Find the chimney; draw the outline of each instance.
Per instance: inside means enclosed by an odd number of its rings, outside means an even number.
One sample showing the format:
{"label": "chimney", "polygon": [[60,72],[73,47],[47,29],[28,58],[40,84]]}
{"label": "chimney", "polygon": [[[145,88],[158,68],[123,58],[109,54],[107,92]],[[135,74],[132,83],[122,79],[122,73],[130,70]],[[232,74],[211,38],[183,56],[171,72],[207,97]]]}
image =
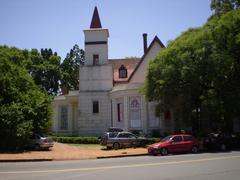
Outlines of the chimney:
{"label": "chimney", "polygon": [[144,54],[146,53],[148,47],[147,46],[147,33],[143,33],[143,42]]}

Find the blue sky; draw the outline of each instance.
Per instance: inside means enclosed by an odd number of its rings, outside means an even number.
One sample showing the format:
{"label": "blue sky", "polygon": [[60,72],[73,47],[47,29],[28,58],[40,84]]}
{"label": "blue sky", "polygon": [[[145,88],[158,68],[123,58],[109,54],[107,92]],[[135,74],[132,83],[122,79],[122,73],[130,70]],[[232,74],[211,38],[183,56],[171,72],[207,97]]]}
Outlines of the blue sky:
{"label": "blue sky", "polygon": [[212,13],[210,9],[210,0],[0,0],[0,45],[14,46],[21,49],[44,48],[51,48],[59,54],[63,59],[75,43],[84,49],[84,42],[83,29],[89,28],[93,12],[95,6],[97,6],[103,28],[108,28],[110,33],[109,44],[109,58],[121,58],[133,56],[141,57],[143,54],[142,33],[148,33],[148,44],[156,34],[165,45],[169,40],[173,40],[183,32],[192,27],[198,27],[204,24]]}

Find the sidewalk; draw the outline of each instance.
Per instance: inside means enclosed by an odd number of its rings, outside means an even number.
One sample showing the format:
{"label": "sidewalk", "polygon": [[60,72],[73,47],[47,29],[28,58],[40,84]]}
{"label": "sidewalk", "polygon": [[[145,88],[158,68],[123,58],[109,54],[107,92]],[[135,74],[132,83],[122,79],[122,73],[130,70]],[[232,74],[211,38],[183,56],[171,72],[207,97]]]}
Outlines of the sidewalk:
{"label": "sidewalk", "polygon": [[60,143],[55,143],[54,146],[51,151],[31,151],[22,153],[10,154],[6,153],[2,154],[0,154],[0,162],[15,162],[22,161],[20,162],[29,161],[42,161],[63,160],[77,160],[88,159],[107,158],[120,157],[131,156],[135,156],[146,155],[147,153],[147,149],[145,148],[136,148],[113,150],[105,150],[86,148],[80,148],[76,146],[72,146]]}

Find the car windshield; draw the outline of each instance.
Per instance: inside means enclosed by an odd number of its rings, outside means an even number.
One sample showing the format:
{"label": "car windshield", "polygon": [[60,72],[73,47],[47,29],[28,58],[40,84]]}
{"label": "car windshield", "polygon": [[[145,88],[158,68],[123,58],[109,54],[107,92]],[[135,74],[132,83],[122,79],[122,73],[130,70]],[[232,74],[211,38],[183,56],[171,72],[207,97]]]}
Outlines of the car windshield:
{"label": "car windshield", "polygon": [[118,134],[118,132],[109,132],[108,135],[109,133],[109,138],[115,138]]}
{"label": "car windshield", "polygon": [[172,137],[173,136],[168,136],[164,138],[159,142],[164,142],[169,141]]}

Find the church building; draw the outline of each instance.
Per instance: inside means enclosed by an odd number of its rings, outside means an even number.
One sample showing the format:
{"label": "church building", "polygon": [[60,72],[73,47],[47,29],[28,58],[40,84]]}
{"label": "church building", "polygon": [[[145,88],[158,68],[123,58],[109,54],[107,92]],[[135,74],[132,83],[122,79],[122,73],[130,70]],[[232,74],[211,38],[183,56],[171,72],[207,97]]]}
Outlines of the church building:
{"label": "church building", "polygon": [[70,91],[66,94],[55,97],[53,103],[53,132],[57,135],[82,135],[88,136],[95,135],[100,135],[110,127],[118,127],[128,131],[139,131],[145,134],[156,132],[162,133],[167,132],[172,132],[174,127],[172,114],[169,110],[160,116],[156,116],[155,110],[156,102],[149,102],[139,90],[143,86],[149,62],[154,59],[164,46],[156,35],[148,46],[147,39],[147,34],[143,33],[143,56],[140,58],[108,59],[108,46],[109,30],[102,27],[97,8],[95,7],[90,26],[90,28],[83,30],[85,38],[85,63],[79,69],[79,91]]}

